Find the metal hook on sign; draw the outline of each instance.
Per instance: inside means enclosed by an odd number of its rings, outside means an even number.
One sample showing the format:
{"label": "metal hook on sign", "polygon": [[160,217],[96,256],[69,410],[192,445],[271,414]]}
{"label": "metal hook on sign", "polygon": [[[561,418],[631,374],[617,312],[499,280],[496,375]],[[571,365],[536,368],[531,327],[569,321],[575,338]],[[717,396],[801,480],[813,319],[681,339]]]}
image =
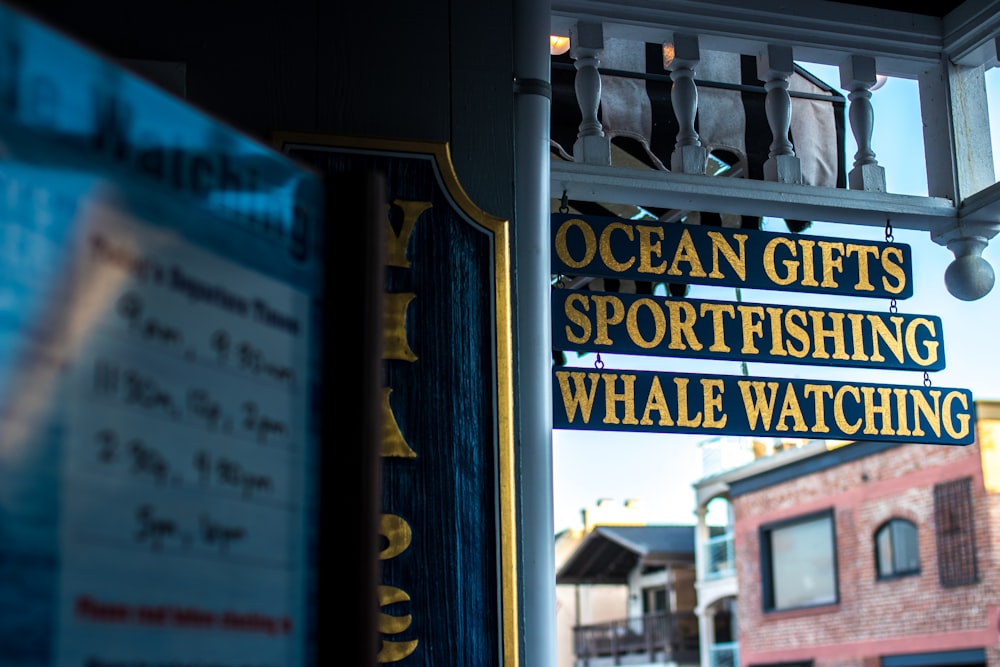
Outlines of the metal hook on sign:
{"label": "metal hook on sign", "polygon": [[564,214],[569,212],[568,201],[568,195],[565,189],[562,194],[560,205],[559,212]]}
{"label": "metal hook on sign", "polygon": [[605,366],[604,362],[601,358],[600,352],[596,353],[595,368],[598,370],[603,370]]}

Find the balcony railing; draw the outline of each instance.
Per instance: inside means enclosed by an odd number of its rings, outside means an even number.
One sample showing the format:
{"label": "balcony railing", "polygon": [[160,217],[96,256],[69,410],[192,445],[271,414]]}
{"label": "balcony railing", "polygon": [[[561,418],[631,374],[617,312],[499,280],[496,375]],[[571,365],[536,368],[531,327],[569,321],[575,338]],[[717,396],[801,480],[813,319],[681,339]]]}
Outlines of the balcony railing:
{"label": "balcony railing", "polygon": [[709,647],[709,667],[739,667],[739,651],[737,642],[727,642],[725,643],[717,643]]}
{"label": "balcony railing", "polygon": [[727,533],[709,538],[704,544],[705,564],[705,579],[713,579],[735,575],[733,535],[731,531]]}
{"label": "balcony railing", "polygon": [[578,626],[574,628],[574,643],[577,660],[588,660],[596,658],[611,658],[612,664],[620,664],[621,657],[627,655],[645,655],[650,662],[664,662],[691,663],[699,661],[699,638],[697,616],[692,612],[669,613],[664,611],[594,625]]}
{"label": "balcony railing", "polygon": [[[974,11],[954,12],[947,21],[914,15],[903,20],[877,9],[831,19],[824,8],[798,6],[792,24],[784,8],[722,0],[700,8],[697,3],[653,3],[634,0],[554,0],[551,33],[570,37],[568,57],[575,71],[572,134],[560,144],[568,158],[551,161],[552,195],[570,202],[629,204],[649,209],[781,218],[791,221],[826,220],[881,227],[890,219],[893,227],[929,231],[932,239],[962,257],[978,253],[1000,230],[1000,184],[995,181],[991,153],[970,137],[989,137],[989,112],[982,98],[985,70],[996,65],[995,35],[1000,27],[1000,1],[988,0]],[[771,139],[761,177],[710,178],[705,151],[714,145],[703,116],[710,109],[722,109],[711,97],[720,91],[705,82],[726,83],[725,77],[710,78],[714,55],[749,57],[766,92],[764,140]],[[877,73],[913,80],[919,89],[928,196],[891,193],[872,146],[878,100]],[[797,97],[797,62],[837,67],[839,81],[829,82],[847,94],[846,128],[858,149],[847,165],[847,186],[827,187],[806,177],[811,147],[793,127],[817,106]],[[656,155],[660,168],[652,169],[624,161],[614,170],[612,137],[622,134],[622,123],[645,112],[647,100],[611,108],[613,95],[636,84],[620,74],[655,66],[647,50],[620,50],[625,42],[663,48],[663,66],[645,85],[665,84],[653,102],[669,100],[672,113],[654,120],[644,117],[627,127],[627,137],[656,142],[649,128],[671,129],[669,154]]]}

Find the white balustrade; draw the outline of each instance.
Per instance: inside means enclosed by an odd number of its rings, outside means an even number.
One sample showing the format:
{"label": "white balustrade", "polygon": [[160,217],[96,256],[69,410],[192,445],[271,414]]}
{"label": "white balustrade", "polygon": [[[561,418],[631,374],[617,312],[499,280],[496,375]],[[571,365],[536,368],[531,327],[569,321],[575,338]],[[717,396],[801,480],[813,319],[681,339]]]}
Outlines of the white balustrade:
{"label": "white balustrade", "polygon": [[601,95],[600,54],[604,47],[603,26],[599,23],[588,23],[582,22],[576,24],[570,31],[570,53],[577,71],[575,79],[575,90],[582,117],[577,139],[574,145],[573,154],[575,161],[590,164],[610,165],[610,143],[603,130],[598,114]]}
{"label": "white balustrade", "polygon": [[849,91],[849,118],[852,131],[858,148],[852,169],[848,176],[848,184],[851,189],[880,192],[885,192],[885,169],[878,165],[872,146],[872,138],[874,126],[874,112],[871,102],[872,93],[870,89],[876,84],[877,79],[875,61],[872,57],[850,56],[840,68],[841,87]]}

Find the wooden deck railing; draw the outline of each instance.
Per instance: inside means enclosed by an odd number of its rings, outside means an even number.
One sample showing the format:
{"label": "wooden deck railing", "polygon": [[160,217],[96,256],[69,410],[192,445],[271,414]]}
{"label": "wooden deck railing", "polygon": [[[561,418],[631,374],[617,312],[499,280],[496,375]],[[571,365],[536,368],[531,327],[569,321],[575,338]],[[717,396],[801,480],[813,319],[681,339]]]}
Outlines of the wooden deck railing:
{"label": "wooden deck railing", "polygon": [[654,612],[643,616],[627,618],[599,624],[574,627],[574,643],[577,660],[604,657],[615,658],[614,664],[618,664],[617,657],[628,654],[646,654],[651,662],[656,661],[686,663],[699,662],[699,641],[697,616],[692,612]]}

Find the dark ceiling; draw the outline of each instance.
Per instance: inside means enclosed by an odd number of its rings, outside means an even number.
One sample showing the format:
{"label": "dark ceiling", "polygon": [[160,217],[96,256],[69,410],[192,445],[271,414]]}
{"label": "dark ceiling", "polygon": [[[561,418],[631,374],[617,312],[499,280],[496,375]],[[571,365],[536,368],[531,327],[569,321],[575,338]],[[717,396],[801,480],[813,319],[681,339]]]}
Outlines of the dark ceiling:
{"label": "dark ceiling", "polygon": [[848,0],[838,0],[840,4],[844,4],[891,10],[902,11],[910,13],[941,18],[957,7],[963,4],[965,0],[953,0],[934,2],[917,2],[905,3],[888,1],[870,2],[855,2]]}

